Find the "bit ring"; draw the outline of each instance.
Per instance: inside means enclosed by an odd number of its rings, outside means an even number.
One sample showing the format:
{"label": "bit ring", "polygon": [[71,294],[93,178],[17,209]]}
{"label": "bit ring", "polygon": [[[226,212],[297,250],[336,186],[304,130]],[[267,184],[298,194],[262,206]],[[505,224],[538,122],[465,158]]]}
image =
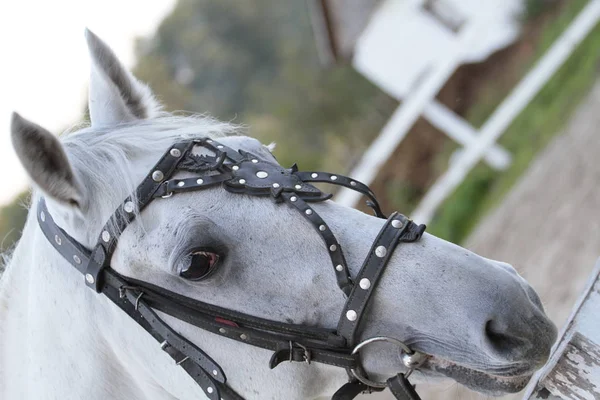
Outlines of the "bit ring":
{"label": "bit ring", "polygon": [[[352,351],[352,355],[359,353],[361,349],[370,344],[377,342],[385,342],[393,344],[400,348],[405,354],[422,354],[412,350],[406,344],[399,340],[389,337],[380,336],[371,338],[365,340],[356,345]],[[377,388],[387,388],[387,382],[379,382],[369,379],[357,368],[350,369],[353,376],[359,381],[370,387]],[[415,367],[408,367],[407,365],[408,370],[405,375],[406,379],[413,371]]]}

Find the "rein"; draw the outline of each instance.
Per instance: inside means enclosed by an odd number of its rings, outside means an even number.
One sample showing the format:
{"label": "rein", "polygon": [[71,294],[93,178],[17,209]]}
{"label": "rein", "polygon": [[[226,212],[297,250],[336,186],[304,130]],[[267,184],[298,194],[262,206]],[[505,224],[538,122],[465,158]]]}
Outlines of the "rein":
{"label": "rein", "polygon": [[[397,399],[408,400],[420,399],[407,377],[424,362],[425,356],[393,338],[375,337],[357,343],[356,336],[366,309],[382,274],[397,246],[403,242],[413,242],[420,239],[425,229],[425,225],[417,225],[403,215],[395,213],[389,216],[374,242],[356,277],[351,277],[341,246],[327,224],[309,204],[332,198],[310,183],[319,182],[340,185],[355,190],[368,197],[368,203],[378,218],[385,218],[373,193],[366,185],[344,176],[321,172],[302,172],[295,165],[289,170],[243,150],[236,151],[212,139],[201,139],[176,143],[162,157],[136,190],[136,196],[129,196],[118,208],[103,229],[96,245],[92,250],[85,248],[55,223],[46,206],[45,200],[41,198],[37,207],[38,222],[46,238],[61,255],[83,274],[88,287],[104,295],[134,320],[160,343],[160,347],[197,382],[210,400],[244,400],[228,386],[224,371],[208,354],[175,331],[156,314],[157,310],[220,336],[272,351],[269,367],[273,368],[285,361],[311,363],[316,362],[345,368],[350,380],[334,394],[332,400],[351,400],[362,392],[380,391],[388,387]],[[200,190],[218,185],[231,193],[268,197],[297,209],[315,229],[327,247],[338,285],[347,298],[336,329],[318,328],[263,319],[189,298],[149,283],[120,275],[110,267],[110,261],[117,245],[119,235],[149,203],[155,199],[168,198],[177,193]],[[408,372],[400,373],[384,382],[371,381],[361,365],[360,350],[372,343],[384,341],[394,344],[402,350],[402,360]],[[175,179],[171,176],[179,170],[199,174],[193,178]],[[210,150],[214,155],[195,155],[192,151],[196,145]]]}

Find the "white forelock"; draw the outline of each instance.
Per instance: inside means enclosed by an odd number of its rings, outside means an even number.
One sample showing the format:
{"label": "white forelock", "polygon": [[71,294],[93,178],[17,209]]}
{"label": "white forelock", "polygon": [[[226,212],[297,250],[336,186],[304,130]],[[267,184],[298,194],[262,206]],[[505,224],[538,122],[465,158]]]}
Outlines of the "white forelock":
{"label": "white forelock", "polygon": [[[165,114],[161,117],[150,120],[139,120],[105,128],[87,127],[67,132],[62,138],[69,161],[84,187],[87,196],[94,199],[92,206],[88,214],[88,220],[100,221],[102,216],[111,215],[115,209],[115,200],[118,202],[135,193],[135,188],[140,184],[137,180],[133,162],[136,158],[150,154],[163,152],[174,143],[178,141],[208,137],[215,138],[236,135],[242,131],[242,127],[229,123],[222,122],[205,115],[179,116]],[[85,242],[94,243],[96,231],[91,228]]]}

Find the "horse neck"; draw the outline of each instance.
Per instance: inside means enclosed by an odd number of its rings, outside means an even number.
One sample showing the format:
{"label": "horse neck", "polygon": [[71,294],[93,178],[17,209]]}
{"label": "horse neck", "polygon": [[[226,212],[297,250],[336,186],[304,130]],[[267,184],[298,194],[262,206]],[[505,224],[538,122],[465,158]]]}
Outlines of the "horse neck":
{"label": "horse neck", "polygon": [[0,398],[126,398],[137,399],[155,397],[140,388],[136,383],[146,377],[132,376],[127,365],[129,361],[121,357],[105,331],[114,324],[107,302],[84,285],[82,276],[48,244],[34,218],[29,217],[23,235],[0,282],[0,382],[9,383],[0,385]]}

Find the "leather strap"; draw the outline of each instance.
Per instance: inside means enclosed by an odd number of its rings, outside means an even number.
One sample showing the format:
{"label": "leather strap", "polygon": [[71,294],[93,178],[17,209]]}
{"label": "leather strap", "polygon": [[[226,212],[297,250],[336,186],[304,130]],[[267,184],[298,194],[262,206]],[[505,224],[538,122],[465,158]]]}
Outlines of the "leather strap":
{"label": "leather strap", "polygon": [[399,244],[399,240],[409,223],[409,220],[404,216],[394,212],[388,219],[373,244],[356,278],[356,284],[347,300],[338,324],[338,333],[347,340],[349,346],[353,346],[355,342],[356,333],[373,292],[376,287],[388,261],[394,252],[395,247]]}
{"label": "leather strap", "polygon": [[[326,328],[312,327],[275,321],[249,315],[186,297],[158,286],[132,278],[120,277],[135,289],[144,291],[144,300],[158,310],[184,320],[189,316],[190,320],[195,314],[209,316],[210,319],[229,326],[241,326],[255,328],[262,331],[280,332],[290,338],[301,337],[306,340],[313,340],[324,343],[326,347],[346,349],[346,340],[336,334],[335,330]],[[111,270],[112,275],[117,273]]]}
{"label": "leather strap", "polygon": [[36,210],[37,214],[38,223],[44,235],[52,246],[61,254],[63,258],[67,261],[81,273],[85,274],[86,267],[90,259],[90,251],[80,244],[56,224],[48,210],[44,198],[40,197]]}
{"label": "leather strap", "polygon": [[413,385],[410,384],[410,383],[403,373],[401,373],[387,380],[387,385],[391,392],[397,400],[421,400]]}
{"label": "leather strap", "polygon": [[226,172],[218,175],[204,176],[201,178],[188,178],[165,181],[153,195],[154,198],[167,198],[176,193],[183,192],[195,191],[218,185],[232,178],[231,174]]}
{"label": "leather strap", "polygon": [[295,193],[284,193],[282,196],[287,203],[299,210],[304,217],[312,224],[316,231],[321,237],[325,243],[329,256],[331,260],[338,285],[347,297],[352,289],[353,283],[350,277],[350,273],[343,252],[342,248],[328,226],[315,210],[313,209]]}
{"label": "leather strap", "polygon": [[[112,217],[103,228],[97,242],[96,248],[92,253],[96,256],[93,262],[88,264],[85,274],[85,284],[99,293],[102,287],[101,272],[109,264],[117,244],[120,234],[134,219],[137,211],[142,211],[151,201],[155,192],[159,189],[163,181],[175,171],[178,164],[194,145],[192,140],[175,144],[165,153],[137,188],[136,192],[137,204],[129,197],[117,208]],[[96,249],[102,246],[102,250]]]}
{"label": "leather strap", "polygon": [[[147,304],[152,308],[170,315],[215,334],[258,347],[274,351],[270,363],[271,369],[284,361],[309,362],[318,362],[345,368],[356,368],[358,356],[352,355],[344,345],[344,341],[339,341],[337,336],[321,331],[297,327],[293,325],[260,319],[245,314],[235,313],[236,318],[226,319],[216,316],[210,308],[204,309],[203,303],[198,302],[193,309],[177,302],[172,299],[137,286],[127,286],[132,298],[142,294],[140,304]],[[107,270],[111,274],[115,273],[111,270]]]}
{"label": "leather strap", "polygon": [[331,400],[352,400],[362,393],[367,393],[378,392],[382,390],[377,388],[372,388],[359,381],[353,380],[345,384],[336,391],[333,396]]}
{"label": "leather strap", "polygon": [[319,182],[343,186],[358,192],[368,197],[367,205],[372,208],[376,216],[380,218],[387,218],[381,210],[380,206],[374,194],[369,187],[360,182],[348,177],[341,175],[318,171],[311,172],[305,171],[299,171],[295,173],[303,182]]}
{"label": "leather strap", "polygon": [[[160,343],[163,350],[194,379],[210,400],[217,400],[221,399],[217,383],[226,383],[226,377],[219,366],[194,345],[182,337],[162,321],[158,316],[147,313],[145,317],[141,310],[145,305],[141,298],[136,297],[132,299],[121,290],[126,284],[108,268],[104,270],[105,282],[102,293],[135,321]],[[195,361],[201,358],[198,353],[205,356],[202,364],[204,368]],[[174,344],[164,344],[168,339]],[[183,343],[187,346],[178,348]],[[216,370],[217,374],[212,373]]]}

